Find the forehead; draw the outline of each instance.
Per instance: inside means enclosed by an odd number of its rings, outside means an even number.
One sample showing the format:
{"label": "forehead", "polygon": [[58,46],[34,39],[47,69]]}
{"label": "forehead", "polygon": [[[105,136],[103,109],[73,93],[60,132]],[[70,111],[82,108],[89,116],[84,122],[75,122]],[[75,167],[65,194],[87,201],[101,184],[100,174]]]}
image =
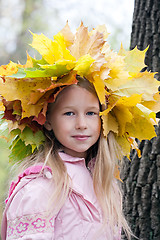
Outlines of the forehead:
{"label": "forehead", "polygon": [[68,87],[67,87],[61,91],[58,95],[54,104],[55,105],[58,107],[62,106],[73,105],[93,106],[99,107],[99,101],[96,95],[90,92],[84,88],[81,87],[77,85],[72,85]]}

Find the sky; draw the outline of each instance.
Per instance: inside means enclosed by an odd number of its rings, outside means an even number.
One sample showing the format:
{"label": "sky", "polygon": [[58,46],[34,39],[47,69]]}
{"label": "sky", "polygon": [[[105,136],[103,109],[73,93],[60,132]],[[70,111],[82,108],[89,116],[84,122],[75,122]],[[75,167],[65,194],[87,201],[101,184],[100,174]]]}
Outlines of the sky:
{"label": "sky", "polygon": [[53,6],[57,11],[57,18],[59,20],[57,24],[56,20],[54,25],[51,18],[46,19],[49,25],[53,25],[54,29],[58,31],[64,26],[67,19],[72,29],[76,29],[79,25],[81,20],[90,28],[95,27],[100,24],[105,24],[107,28],[108,32],[110,32],[110,37],[113,42],[114,47],[119,48],[122,41],[124,46],[124,47],[128,48],[130,43],[130,38],[133,12],[134,8],[134,0],[67,0],[55,1],[45,0],[46,4],[46,9],[47,7],[49,12],[52,12]]}

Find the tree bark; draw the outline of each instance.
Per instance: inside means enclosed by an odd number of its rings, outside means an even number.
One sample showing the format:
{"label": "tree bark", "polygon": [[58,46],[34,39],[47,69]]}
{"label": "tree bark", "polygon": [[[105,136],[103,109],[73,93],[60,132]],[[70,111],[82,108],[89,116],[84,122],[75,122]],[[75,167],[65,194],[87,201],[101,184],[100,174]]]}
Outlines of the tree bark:
{"label": "tree bark", "polygon": [[[156,126],[157,137],[150,140],[139,142],[139,147],[142,153],[142,157],[138,158],[136,151],[132,150],[130,155],[131,161],[125,158],[122,164],[121,175],[123,182],[122,186],[124,194],[124,213],[133,232],[140,240],[160,240],[160,120],[157,128]],[[130,48],[133,49],[136,45],[140,51],[149,46],[145,59],[145,63],[147,66],[145,70],[157,72],[156,76],[157,80],[160,80],[160,0],[135,0],[131,38],[131,44]],[[157,113],[157,117],[160,117],[160,113]],[[121,239],[127,239],[124,235]],[[136,239],[133,236],[132,239]]]}

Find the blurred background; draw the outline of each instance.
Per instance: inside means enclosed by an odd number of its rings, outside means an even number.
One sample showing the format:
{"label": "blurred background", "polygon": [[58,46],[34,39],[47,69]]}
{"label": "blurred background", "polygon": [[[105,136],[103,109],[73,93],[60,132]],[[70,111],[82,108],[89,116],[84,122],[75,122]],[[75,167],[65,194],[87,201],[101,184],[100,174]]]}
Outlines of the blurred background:
{"label": "blurred background", "polygon": [[133,10],[134,0],[94,0],[60,0],[62,1],[54,0],[4,0],[0,0],[0,64],[7,64],[9,60],[24,62],[26,55],[26,50],[30,51],[29,44],[32,40],[29,30],[36,33],[40,33],[42,32],[50,38],[64,27],[68,19],[70,27],[73,31],[80,25],[81,19],[84,23],[84,25],[88,26],[89,30],[90,30],[100,24],[105,24],[107,27],[109,33],[110,31],[109,41],[111,45],[115,50],[119,49],[121,42],[123,42],[124,47],[128,48],[130,41],[130,36]]}
{"label": "blurred background", "polygon": [[[110,33],[108,40],[113,50],[118,51],[122,42],[125,49],[129,49],[132,20],[134,5],[134,0],[78,0],[13,0],[0,0],[0,65],[4,64],[8,64],[10,60],[24,64],[26,61],[26,50],[33,58],[34,54],[31,50],[29,45],[32,41],[32,37],[29,30],[37,34],[43,32],[47,37],[51,38],[65,26],[67,19],[73,33],[82,20],[85,26],[88,26],[89,30],[90,30],[98,25],[105,24],[109,33]],[[10,177],[10,169],[12,165],[8,161],[9,150],[7,148],[7,144],[4,139],[0,139],[0,220],[4,205],[4,200],[7,194],[8,188],[8,184]]]}

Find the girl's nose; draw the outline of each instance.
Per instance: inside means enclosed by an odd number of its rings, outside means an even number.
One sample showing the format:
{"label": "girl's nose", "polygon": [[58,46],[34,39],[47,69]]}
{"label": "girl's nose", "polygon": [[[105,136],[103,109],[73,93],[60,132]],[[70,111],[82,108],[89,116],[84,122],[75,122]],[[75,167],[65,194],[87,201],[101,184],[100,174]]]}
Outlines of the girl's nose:
{"label": "girl's nose", "polygon": [[81,115],[83,116],[77,116],[76,121],[76,129],[86,129],[87,127],[87,122],[85,116]]}

